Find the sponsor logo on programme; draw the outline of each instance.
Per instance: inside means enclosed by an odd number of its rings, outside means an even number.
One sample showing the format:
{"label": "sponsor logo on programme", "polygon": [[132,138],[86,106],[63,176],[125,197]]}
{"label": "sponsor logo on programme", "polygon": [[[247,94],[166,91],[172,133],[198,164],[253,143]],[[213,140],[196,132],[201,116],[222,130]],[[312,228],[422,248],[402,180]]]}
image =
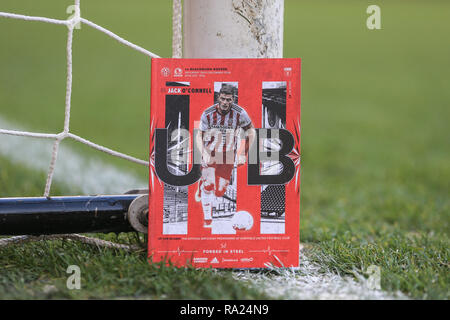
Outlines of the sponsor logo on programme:
{"label": "sponsor logo on programme", "polygon": [[163,67],[161,70],[161,75],[165,77],[168,77],[170,74],[170,69],[167,67]]}
{"label": "sponsor logo on programme", "polygon": [[238,259],[223,258],[222,257],[222,262],[238,262]]}
{"label": "sponsor logo on programme", "polygon": [[290,67],[285,67],[284,70],[285,76],[290,77],[292,73],[292,68]]}
{"label": "sponsor logo on programme", "polygon": [[252,262],[254,260],[252,256],[251,258],[241,258],[240,261],[243,262]]}
{"label": "sponsor logo on programme", "polygon": [[174,72],[174,76],[182,76],[183,74],[183,72],[181,68],[177,67],[178,68],[175,68]]}

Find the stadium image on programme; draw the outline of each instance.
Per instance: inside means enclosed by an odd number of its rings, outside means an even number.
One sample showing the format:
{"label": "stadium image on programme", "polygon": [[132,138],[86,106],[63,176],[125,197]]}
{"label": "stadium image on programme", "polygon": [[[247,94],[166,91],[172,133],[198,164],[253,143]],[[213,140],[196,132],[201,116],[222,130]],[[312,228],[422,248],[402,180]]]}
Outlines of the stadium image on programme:
{"label": "stadium image on programme", "polygon": [[[449,248],[450,220],[450,128],[450,51],[448,14],[450,2],[438,0],[421,1],[293,0],[252,1],[224,0],[121,1],[117,0],[0,0],[0,299],[109,299],[194,300],[205,304],[210,300],[448,300],[450,296]],[[276,260],[273,245],[260,249],[275,256],[272,262],[259,269],[177,267],[166,261],[154,262],[148,256],[150,185],[159,185],[152,155],[153,128],[165,128],[173,138],[168,144],[168,151],[185,142],[176,132],[190,130],[206,108],[216,103],[223,84],[232,87],[237,104],[253,112],[252,126],[259,130],[281,130],[293,127],[288,108],[290,96],[301,96],[301,125],[290,131],[301,147],[293,160],[298,168],[292,181],[301,189],[299,214],[300,250],[296,268]],[[226,189],[210,201],[196,202],[197,212],[189,209],[196,186],[161,185],[161,239],[181,239],[190,233],[188,221],[198,221],[198,228],[219,244],[222,237],[245,237],[245,231],[234,229],[232,219],[242,204],[255,204],[251,223],[260,238],[282,239],[290,230],[289,186],[282,184],[252,186],[253,200],[240,195],[240,183],[247,166],[237,166],[227,174]],[[270,77],[250,87],[259,101],[245,101],[247,93],[239,79],[217,79],[204,86],[213,90],[201,110],[186,110],[190,102],[182,95],[167,95],[161,122],[151,118],[151,64],[159,58],[192,59],[217,59],[240,58],[264,59],[301,58],[301,89],[294,93],[287,79]],[[157,74],[168,79],[163,90],[191,88],[197,79],[176,81],[185,69],[163,69]],[[167,169],[174,177],[186,175],[194,164],[189,155],[179,153],[179,162],[167,162]],[[259,175],[276,175],[284,169],[279,161],[265,161],[259,168]],[[281,139],[270,137],[261,142],[260,150],[269,153],[283,148]],[[183,315],[181,309],[167,308],[172,314]],[[169,249],[177,256],[184,248]]]}

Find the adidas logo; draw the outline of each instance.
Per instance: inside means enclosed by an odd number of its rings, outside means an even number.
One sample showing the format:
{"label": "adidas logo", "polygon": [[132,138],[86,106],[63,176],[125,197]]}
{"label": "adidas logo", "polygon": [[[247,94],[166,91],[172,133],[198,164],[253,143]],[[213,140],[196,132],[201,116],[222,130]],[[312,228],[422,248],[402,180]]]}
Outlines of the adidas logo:
{"label": "adidas logo", "polygon": [[214,263],[215,264],[219,263],[218,259],[215,257],[210,261],[210,263]]}

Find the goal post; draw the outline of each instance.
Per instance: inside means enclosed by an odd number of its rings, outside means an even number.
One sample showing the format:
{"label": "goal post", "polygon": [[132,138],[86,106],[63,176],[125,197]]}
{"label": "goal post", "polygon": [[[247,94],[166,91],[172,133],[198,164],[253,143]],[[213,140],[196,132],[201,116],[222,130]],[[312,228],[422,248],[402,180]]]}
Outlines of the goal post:
{"label": "goal post", "polygon": [[183,53],[183,58],[283,58],[284,0],[184,0],[183,31],[184,44]]}

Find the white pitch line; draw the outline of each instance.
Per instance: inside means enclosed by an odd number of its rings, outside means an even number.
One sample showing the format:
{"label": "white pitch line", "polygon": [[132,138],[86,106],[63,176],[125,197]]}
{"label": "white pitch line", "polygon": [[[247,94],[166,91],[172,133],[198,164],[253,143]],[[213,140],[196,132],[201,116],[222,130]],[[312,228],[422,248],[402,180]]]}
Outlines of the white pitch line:
{"label": "white pitch line", "polygon": [[[142,188],[147,189],[148,185],[146,181],[146,177],[139,177],[116,167],[94,158],[90,158],[72,149],[62,142],[59,153],[54,178],[58,182],[79,190],[85,195],[100,194],[121,194],[132,189]],[[34,170],[47,172],[49,167],[53,143],[53,139],[43,139],[15,136],[0,134],[0,154],[14,162]],[[22,130],[21,126],[1,118],[0,119],[0,128],[5,129]],[[45,178],[42,182],[42,192],[44,192]]]}
{"label": "white pitch line", "polygon": [[343,277],[329,271],[323,271],[323,267],[315,263],[311,262],[307,255],[301,250],[300,253],[300,266],[294,269],[280,268],[274,268],[272,272],[260,271],[240,271],[233,273],[233,277],[238,280],[246,282],[251,286],[263,292],[270,297],[277,299],[302,300],[379,300],[408,299],[402,292],[390,293],[380,290],[372,289],[369,283],[364,277],[360,276],[358,282],[351,277],[347,276]]}

